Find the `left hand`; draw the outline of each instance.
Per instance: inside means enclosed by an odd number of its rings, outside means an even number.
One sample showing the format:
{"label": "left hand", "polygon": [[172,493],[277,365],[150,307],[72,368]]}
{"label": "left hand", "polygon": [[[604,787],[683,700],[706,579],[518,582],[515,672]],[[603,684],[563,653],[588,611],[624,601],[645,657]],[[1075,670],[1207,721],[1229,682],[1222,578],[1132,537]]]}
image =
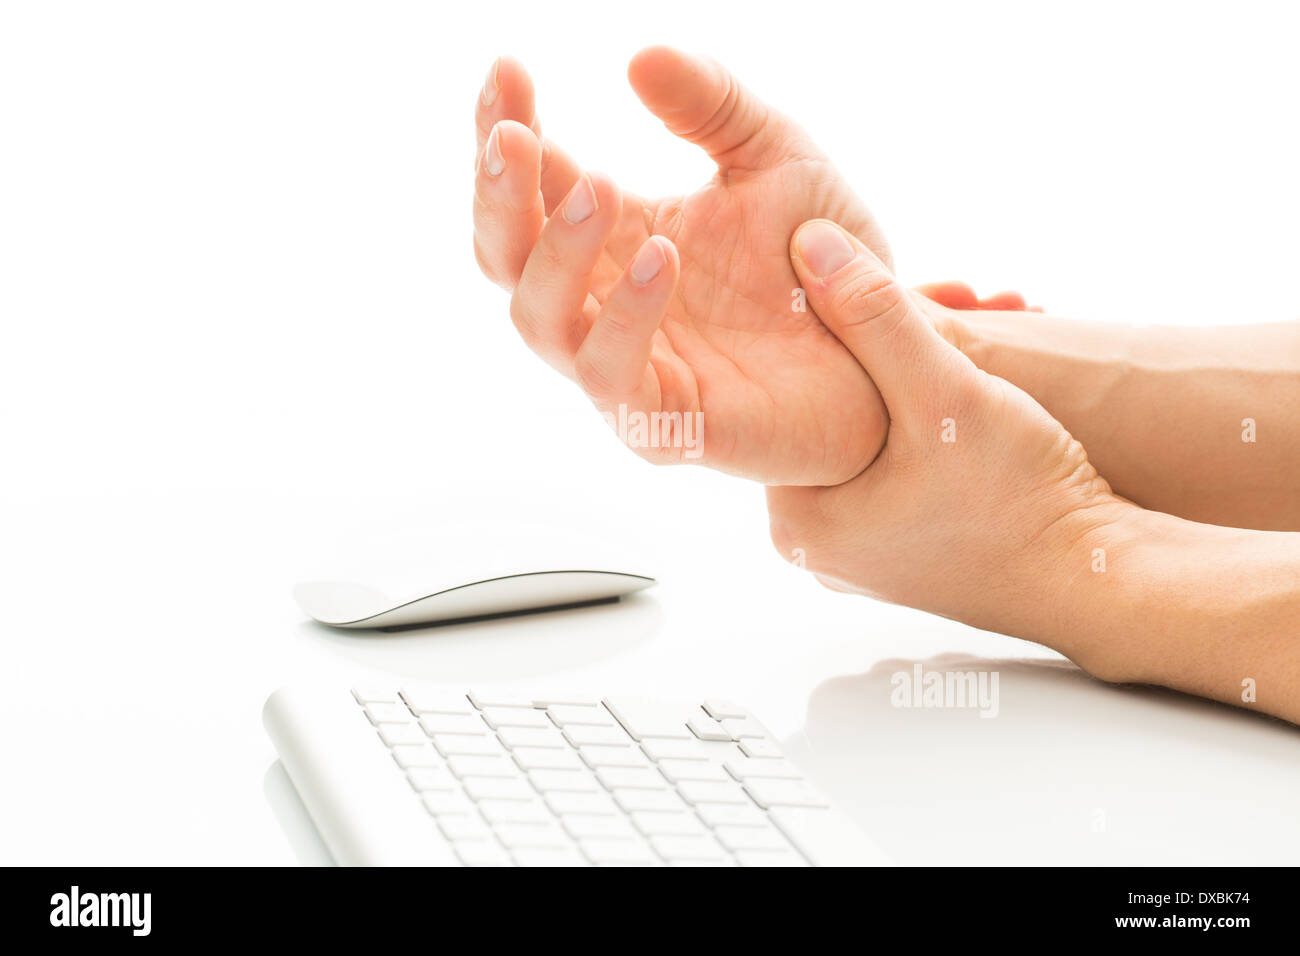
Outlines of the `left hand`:
{"label": "left hand", "polygon": [[[609,178],[585,172],[538,131],[531,81],[516,62],[501,59],[493,68],[477,109],[479,158],[475,187],[475,250],[484,273],[513,292],[511,316],[528,345],[563,373],[578,382],[602,411],[699,413],[703,423],[700,463],[765,482],[832,484],[854,477],[876,457],[888,424],[878,391],[858,362],[796,297],[798,283],[786,251],[795,226],[813,216],[834,216],[887,262],[890,254],[876,220],[800,127],[758,100],[720,66],[659,46],[639,52],[628,69],[629,81],[646,106],[676,134],[703,148],[717,164],[717,175],[691,194],[649,200],[620,189]],[[653,461],[680,461],[683,449],[639,447],[635,451]]]}

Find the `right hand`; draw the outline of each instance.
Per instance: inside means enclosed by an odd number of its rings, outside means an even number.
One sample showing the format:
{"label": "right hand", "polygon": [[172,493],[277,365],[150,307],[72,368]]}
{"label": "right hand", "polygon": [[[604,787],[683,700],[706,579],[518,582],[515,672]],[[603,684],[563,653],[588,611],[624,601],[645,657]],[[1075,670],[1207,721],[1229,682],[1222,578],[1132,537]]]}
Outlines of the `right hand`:
{"label": "right hand", "polygon": [[[474,202],[475,246],[482,271],[512,292],[511,316],[529,347],[578,382],[602,411],[702,413],[701,464],[772,484],[834,485],[852,478],[873,462],[889,426],[884,405],[868,373],[810,309],[796,311],[798,282],[787,255],[794,228],[809,218],[833,216],[888,263],[890,252],[872,215],[801,129],[756,99],[717,64],[663,48],[649,48],[635,56],[627,73],[635,92],[672,132],[705,149],[719,167],[713,179],[689,195],[650,201],[621,190],[603,176],[583,172],[573,160],[539,135],[531,83],[521,66],[509,60],[497,61],[477,106],[478,160]],[[636,452],[653,461],[683,461],[682,449],[637,448]]]}
{"label": "right hand", "polygon": [[771,487],[767,491],[774,543],[788,560],[796,557],[826,585],[937,613],[980,627],[1046,643],[1078,660],[1091,650],[1073,642],[1090,628],[1066,626],[1063,599],[1080,580],[1090,579],[1096,543],[1107,543],[1106,529],[1137,508],[1114,495],[1090,463],[1082,446],[1030,396],[1006,381],[983,372],[936,330],[930,306],[917,292],[903,288],[870,250],[839,226],[824,221],[805,224],[794,236],[791,255],[815,311],[867,370],[880,389],[891,416],[889,435],[878,458],[857,478],[835,487]]}

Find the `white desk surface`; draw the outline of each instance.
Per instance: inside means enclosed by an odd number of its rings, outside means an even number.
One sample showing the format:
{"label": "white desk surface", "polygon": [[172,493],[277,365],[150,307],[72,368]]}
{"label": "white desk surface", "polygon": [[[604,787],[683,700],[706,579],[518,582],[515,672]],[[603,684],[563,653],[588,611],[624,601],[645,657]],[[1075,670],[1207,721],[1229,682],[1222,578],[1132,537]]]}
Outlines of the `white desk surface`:
{"label": "white desk surface", "polygon": [[[705,157],[663,131],[622,81],[628,56],[645,41],[665,40],[713,54],[811,131],[886,225],[905,282],[961,277],[984,292],[1015,287],[1060,314],[1114,321],[1251,322],[1294,317],[1300,133],[1284,122],[1300,68],[1272,14],[1180,14],[1177,44],[1162,11],[1059,22],[1041,11],[956,4],[844,4],[837,31],[770,5],[737,29],[732,7],[666,0],[667,33],[646,32],[640,7],[507,2],[455,11],[434,5],[229,4],[222,7],[8,5],[0,15],[0,73],[21,95],[5,102],[0,225],[0,449],[0,862],[58,864],[283,863],[320,858],[259,722],[264,697],[290,679],[416,678],[728,695],[751,706],[899,862],[1285,863],[1299,859],[1300,731],[1268,719],[1155,690],[1101,686],[1032,645],[822,589],[770,549],[760,488],[697,469],[652,470],[618,447],[584,399],[521,346],[501,295],[477,274],[470,251],[471,106],[494,55],[513,52],[533,69],[546,135],[645,196],[695,189],[713,172]],[[368,551],[412,559],[458,546],[438,536],[439,520],[501,513],[583,524],[653,549],[660,586],[623,605],[389,636],[331,632],[302,620],[289,588],[336,558]],[[1000,672],[1000,715],[889,707],[890,675],[912,664]],[[907,149],[882,148],[881,129],[903,131]],[[1207,72],[1205,47],[1224,52]]]}
{"label": "white desk surface", "polygon": [[[767,547],[758,490],[697,471],[654,472],[634,466],[642,491],[659,486],[657,533],[676,542],[658,564],[659,587],[617,605],[389,635],[332,631],[303,620],[288,596],[289,585],[332,548],[438,546],[429,502],[230,495],[64,499],[38,503],[7,513],[5,692],[0,698],[7,782],[0,821],[0,860],[9,864],[289,864],[325,858],[260,725],[261,702],[281,682],[320,678],[346,687],[353,678],[434,680],[460,687],[498,684],[728,696],[747,703],[899,863],[1292,863],[1300,850],[1293,807],[1300,792],[1297,730],[1279,723],[1157,690],[1104,686],[1032,645],[821,589]],[[891,708],[889,676],[916,661],[935,669],[999,671],[1000,715],[982,720],[975,711]],[[708,487],[738,492],[714,502],[705,525],[687,494]],[[608,489],[575,494],[565,510],[617,503]]]}

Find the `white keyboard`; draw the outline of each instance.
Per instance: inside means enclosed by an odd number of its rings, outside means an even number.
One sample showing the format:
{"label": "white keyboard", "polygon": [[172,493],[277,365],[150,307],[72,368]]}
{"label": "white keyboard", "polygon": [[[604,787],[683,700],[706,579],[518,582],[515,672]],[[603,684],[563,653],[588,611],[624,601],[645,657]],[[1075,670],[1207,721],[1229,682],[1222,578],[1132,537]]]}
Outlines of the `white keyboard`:
{"label": "white keyboard", "polygon": [[543,696],[368,686],[347,692],[282,688],[267,701],[265,721],[285,766],[337,862],[348,864],[434,864],[547,866],[644,865],[793,866],[884,862],[873,846],[808,783],[764,727],[744,709],[722,699],[689,704],[629,697]]}

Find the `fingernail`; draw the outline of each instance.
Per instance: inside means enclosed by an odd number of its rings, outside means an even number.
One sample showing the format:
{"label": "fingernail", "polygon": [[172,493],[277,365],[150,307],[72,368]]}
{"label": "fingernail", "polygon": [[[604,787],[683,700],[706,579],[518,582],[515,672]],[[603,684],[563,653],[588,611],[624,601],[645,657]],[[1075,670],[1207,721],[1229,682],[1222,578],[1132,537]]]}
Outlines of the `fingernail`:
{"label": "fingernail", "polygon": [[856,252],[839,228],[829,223],[817,221],[804,226],[800,229],[796,238],[797,253],[816,277],[829,277],[856,257]]}
{"label": "fingernail", "polygon": [[499,58],[493,61],[484,84],[482,95],[482,101],[485,106],[491,106],[496,100],[499,90],[498,80]]}
{"label": "fingernail", "polygon": [[643,285],[648,283],[656,277],[666,263],[666,258],[660,244],[652,237],[643,244],[634,259],[629,271],[632,279],[637,283]]}
{"label": "fingernail", "polygon": [[570,224],[578,224],[590,217],[597,208],[597,201],[592,184],[587,176],[583,175],[574,187],[564,205],[563,210],[563,216]]}
{"label": "fingernail", "polygon": [[504,171],[505,163],[499,144],[499,126],[493,128],[486,145],[484,161],[485,169],[489,176],[497,177]]}

